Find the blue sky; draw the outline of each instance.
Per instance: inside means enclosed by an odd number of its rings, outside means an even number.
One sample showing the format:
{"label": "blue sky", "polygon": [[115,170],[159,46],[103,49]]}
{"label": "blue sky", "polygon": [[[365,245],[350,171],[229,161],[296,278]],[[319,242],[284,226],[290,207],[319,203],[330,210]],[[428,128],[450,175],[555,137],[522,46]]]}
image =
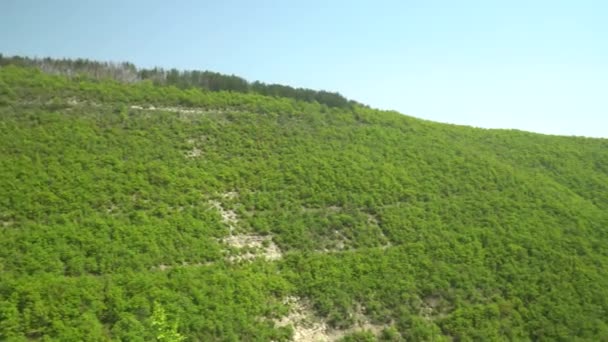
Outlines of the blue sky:
{"label": "blue sky", "polygon": [[405,114],[436,121],[492,128],[513,128],[552,134],[608,137],[608,1],[563,1],[422,1],[265,1],[172,1],[0,0],[0,52],[7,55],[74,57],[131,62],[144,67],[158,66],[185,69],[204,69],[243,76],[247,79],[334,91],[377,108],[396,110]]}

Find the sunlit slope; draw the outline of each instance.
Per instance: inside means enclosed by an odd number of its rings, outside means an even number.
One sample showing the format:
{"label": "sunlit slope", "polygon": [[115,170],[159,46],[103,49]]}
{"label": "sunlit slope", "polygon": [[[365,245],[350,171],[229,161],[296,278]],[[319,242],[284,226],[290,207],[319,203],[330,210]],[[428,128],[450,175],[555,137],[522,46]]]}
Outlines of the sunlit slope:
{"label": "sunlit slope", "polygon": [[[461,339],[498,340],[600,340],[608,336],[608,151],[608,140],[550,136],[514,131],[485,130],[433,123],[398,114],[361,107],[341,108],[255,94],[186,90],[143,83],[133,84],[49,76],[30,68],[0,67],[0,337],[7,339],[51,337],[62,340],[152,340],[167,329],[193,340],[283,340],[288,338],[419,340]],[[324,335],[314,335],[295,311],[314,323]],[[166,313],[165,325],[158,324],[161,311]]]}

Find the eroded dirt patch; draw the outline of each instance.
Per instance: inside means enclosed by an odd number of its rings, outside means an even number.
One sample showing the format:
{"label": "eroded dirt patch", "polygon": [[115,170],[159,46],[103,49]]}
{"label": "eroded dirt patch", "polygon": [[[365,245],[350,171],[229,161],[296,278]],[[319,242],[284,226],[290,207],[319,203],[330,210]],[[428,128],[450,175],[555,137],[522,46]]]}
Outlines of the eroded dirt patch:
{"label": "eroded dirt patch", "polygon": [[237,215],[233,210],[225,209],[221,202],[214,200],[210,200],[209,203],[213,208],[217,209],[220,214],[223,223],[228,226],[231,234],[233,233],[236,228],[238,221]]}
{"label": "eroded dirt patch", "polygon": [[234,199],[238,197],[239,196],[238,192],[234,191],[230,191],[222,194],[221,197],[225,199]]}
{"label": "eroded dirt patch", "polygon": [[228,259],[234,261],[249,260],[260,257],[269,260],[276,260],[282,258],[282,253],[278,246],[273,242],[271,236],[249,235],[239,234],[241,235],[233,235],[223,239],[222,242],[231,247],[237,250],[237,254],[229,256]]}
{"label": "eroded dirt patch", "polygon": [[[267,260],[276,260],[282,258],[282,252],[272,239],[272,236],[268,235],[244,234],[235,234],[238,223],[238,215],[232,210],[226,209],[220,201],[216,200],[210,200],[209,204],[219,212],[223,223],[229,227],[229,236],[219,240],[229,248],[231,253],[227,258],[230,261],[235,261],[251,260],[257,258],[263,258]],[[239,194],[235,191],[231,191],[219,195],[224,200],[233,200],[237,198]]]}
{"label": "eroded dirt patch", "polygon": [[284,300],[284,304],[291,306],[288,315],[274,322],[279,327],[291,325],[294,331],[293,340],[297,342],[300,341],[304,342],[313,341],[333,341],[328,333],[329,328],[325,322],[315,316],[309,304],[302,300],[300,297],[290,296]]}
{"label": "eroded dirt patch", "polygon": [[425,297],[420,301],[419,306],[419,314],[427,320],[431,321],[445,317],[450,309],[449,305],[446,305],[445,301],[441,297],[437,295],[430,295]]}
{"label": "eroded dirt patch", "polygon": [[185,152],[186,159],[187,158],[191,158],[189,159],[201,157],[200,156],[202,155],[202,151],[201,149],[197,147],[193,147],[192,149]]}
{"label": "eroded dirt patch", "polygon": [[354,315],[355,324],[351,327],[343,330],[335,329],[328,325],[326,321],[315,315],[309,303],[299,297],[293,296],[289,296],[282,302],[290,307],[289,314],[275,321],[275,324],[280,327],[291,325],[294,330],[293,341],[298,342],[326,342],[337,341],[349,334],[362,331],[369,331],[377,337],[384,329],[388,328],[388,325],[380,325],[371,323],[369,319],[363,314],[363,308],[359,305]]}
{"label": "eroded dirt patch", "polygon": [[184,152],[184,156],[189,159],[198,158],[202,156],[204,151],[203,152],[204,145],[207,141],[207,137],[205,136],[200,136],[202,137],[194,138],[190,138],[186,140],[186,144],[190,145],[190,149]]}

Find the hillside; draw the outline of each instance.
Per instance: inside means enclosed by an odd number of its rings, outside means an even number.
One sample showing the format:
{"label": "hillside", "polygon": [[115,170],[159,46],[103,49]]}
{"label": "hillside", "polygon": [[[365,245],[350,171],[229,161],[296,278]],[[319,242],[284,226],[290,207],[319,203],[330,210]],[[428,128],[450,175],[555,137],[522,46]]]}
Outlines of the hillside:
{"label": "hillside", "polygon": [[608,341],[608,139],[551,136],[504,130],[486,130],[429,122],[352,103],[344,107],[252,92],[217,91],[144,82],[135,83],[47,74],[30,67],[5,65],[0,70],[0,340],[123,341],[177,340],[198,341],[340,340],[349,341],[466,341],[517,340]]}

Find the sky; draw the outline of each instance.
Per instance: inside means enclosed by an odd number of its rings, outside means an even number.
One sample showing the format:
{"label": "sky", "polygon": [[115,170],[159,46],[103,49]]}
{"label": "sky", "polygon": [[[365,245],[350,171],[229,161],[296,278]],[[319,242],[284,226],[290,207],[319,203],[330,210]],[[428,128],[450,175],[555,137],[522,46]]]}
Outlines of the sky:
{"label": "sky", "polygon": [[608,137],[608,1],[560,0],[411,1],[267,0],[246,1],[226,0],[206,1],[110,0],[98,1],[76,0],[0,0],[0,53],[33,57],[56,57],[85,58],[107,61],[130,61],[139,66],[208,70],[241,76],[249,80],[340,92],[345,96],[376,108],[396,110],[404,114],[435,121],[489,128],[511,128],[549,134]]}

